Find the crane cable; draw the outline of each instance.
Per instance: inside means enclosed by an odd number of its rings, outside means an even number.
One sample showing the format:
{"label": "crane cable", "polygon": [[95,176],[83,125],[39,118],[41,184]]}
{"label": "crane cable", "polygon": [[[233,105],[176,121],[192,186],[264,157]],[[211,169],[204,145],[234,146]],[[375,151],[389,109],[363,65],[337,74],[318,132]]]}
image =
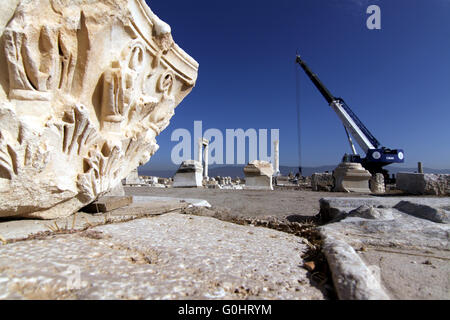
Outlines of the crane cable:
{"label": "crane cable", "polygon": [[[300,71],[297,65],[297,63],[294,64],[296,75],[296,101],[297,119],[297,123],[298,145],[298,152],[299,176],[301,177],[303,172],[302,171],[302,164],[301,143],[301,124],[300,93]],[[296,57],[298,55],[298,51],[297,50],[297,54]]]}

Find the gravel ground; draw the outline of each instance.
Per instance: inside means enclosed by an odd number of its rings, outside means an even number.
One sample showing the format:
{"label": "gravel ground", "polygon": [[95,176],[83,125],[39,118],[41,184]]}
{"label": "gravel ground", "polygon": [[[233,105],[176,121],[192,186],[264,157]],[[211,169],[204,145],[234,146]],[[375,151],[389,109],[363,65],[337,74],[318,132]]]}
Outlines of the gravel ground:
{"label": "gravel ground", "polygon": [[319,199],[326,197],[357,197],[359,195],[343,193],[317,192],[301,190],[279,190],[271,191],[249,190],[231,190],[188,188],[163,188],[141,187],[124,187],[126,195],[139,196],[158,196],[205,199],[213,206],[224,208],[229,208],[234,214],[249,217],[257,217],[270,216],[283,217],[295,215],[306,216],[313,216],[319,213]]}

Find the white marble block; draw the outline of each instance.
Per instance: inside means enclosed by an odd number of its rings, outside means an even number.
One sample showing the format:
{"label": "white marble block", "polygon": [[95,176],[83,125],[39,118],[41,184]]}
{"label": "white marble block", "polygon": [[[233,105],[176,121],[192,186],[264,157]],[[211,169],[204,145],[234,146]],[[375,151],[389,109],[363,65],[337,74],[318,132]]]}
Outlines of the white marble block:
{"label": "white marble block", "polygon": [[203,187],[203,168],[200,162],[193,160],[188,160],[183,162],[174,177],[174,181],[173,186],[174,188],[185,187],[191,188],[192,187]]}
{"label": "white marble block", "polygon": [[413,173],[398,173],[396,177],[397,177],[397,183],[396,181],[397,188],[409,194],[422,195],[450,196],[450,174],[435,174]]}
{"label": "white marble block", "polygon": [[273,174],[274,170],[270,162],[256,160],[251,162],[244,168],[245,180],[245,189],[256,190],[273,190],[272,179]]}

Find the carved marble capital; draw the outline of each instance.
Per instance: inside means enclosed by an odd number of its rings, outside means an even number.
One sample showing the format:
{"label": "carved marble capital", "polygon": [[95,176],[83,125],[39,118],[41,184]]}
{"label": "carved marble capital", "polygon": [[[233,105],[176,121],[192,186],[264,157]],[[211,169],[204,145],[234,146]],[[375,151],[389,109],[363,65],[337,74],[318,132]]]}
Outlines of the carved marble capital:
{"label": "carved marble capital", "polygon": [[0,191],[0,216],[16,216],[47,219],[70,215],[116,185],[140,164],[146,163],[157,150],[156,136],[168,126],[177,106],[192,89],[197,79],[198,63],[174,43],[170,27],[156,16],[143,0],[6,0],[5,10],[0,14],[1,51],[0,56]]}

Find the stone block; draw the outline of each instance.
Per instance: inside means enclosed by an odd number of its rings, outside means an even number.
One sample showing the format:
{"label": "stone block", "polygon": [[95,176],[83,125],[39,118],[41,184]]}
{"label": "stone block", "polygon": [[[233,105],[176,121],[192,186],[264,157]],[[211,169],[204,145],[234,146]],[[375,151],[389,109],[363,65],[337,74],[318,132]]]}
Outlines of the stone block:
{"label": "stone block", "polygon": [[253,177],[246,177],[246,180],[245,189],[254,190],[273,190],[273,188],[272,179],[266,176],[255,176]]}
{"label": "stone block", "polygon": [[174,177],[173,187],[176,188],[184,187],[188,188],[197,187],[203,187],[203,167],[201,163],[197,161],[193,160],[188,160],[183,162]]}
{"label": "stone block", "polygon": [[366,219],[377,220],[393,220],[398,217],[398,213],[397,215],[392,209],[388,208],[378,208],[373,206],[363,205],[356,209],[349,212],[348,217],[358,217]]}
{"label": "stone block", "polygon": [[102,212],[102,213],[111,211],[120,208],[130,205],[132,202],[132,196],[106,196],[102,197],[85,207],[81,210],[88,213],[98,213]]}
{"label": "stone block", "polygon": [[262,190],[273,190],[272,177],[274,171],[272,166],[269,162],[256,160],[251,162],[244,168],[245,180],[245,189]]}
{"label": "stone block", "polygon": [[343,162],[333,171],[333,175],[335,182],[334,191],[339,192],[349,192],[370,193],[371,191],[369,188],[369,181],[372,177],[369,171],[364,169],[361,164],[357,163],[351,163]]}
{"label": "stone block", "polygon": [[329,265],[332,275],[333,280],[339,299],[344,300],[389,300],[389,296],[385,291],[380,282],[372,270],[368,268],[364,262],[358,254],[349,244],[322,231],[324,240],[323,251]]}
{"label": "stone block", "polygon": [[311,177],[311,186],[313,191],[327,191],[329,192],[333,190],[334,186],[334,179],[332,174],[330,173],[314,173]]}
{"label": "stone block", "polygon": [[[334,221],[346,218],[352,212],[353,216],[368,218],[373,218],[388,219],[393,209],[415,217],[441,223],[450,223],[450,198],[446,197],[439,198],[421,197],[376,197],[372,196],[367,198],[363,197],[356,198],[346,197],[338,197],[324,198],[320,199],[320,216],[324,222]],[[376,209],[377,213],[371,209],[367,211],[368,208]],[[353,212],[354,209],[359,209]],[[382,214],[378,214],[382,211]]]}
{"label": "stone block", "polygon": [[412,173],[398,173],[396,177],[396,185],[398,189],[410,194],[421,195],[431,195],[446,196],[450,196],[450,174],[434,174]]}

